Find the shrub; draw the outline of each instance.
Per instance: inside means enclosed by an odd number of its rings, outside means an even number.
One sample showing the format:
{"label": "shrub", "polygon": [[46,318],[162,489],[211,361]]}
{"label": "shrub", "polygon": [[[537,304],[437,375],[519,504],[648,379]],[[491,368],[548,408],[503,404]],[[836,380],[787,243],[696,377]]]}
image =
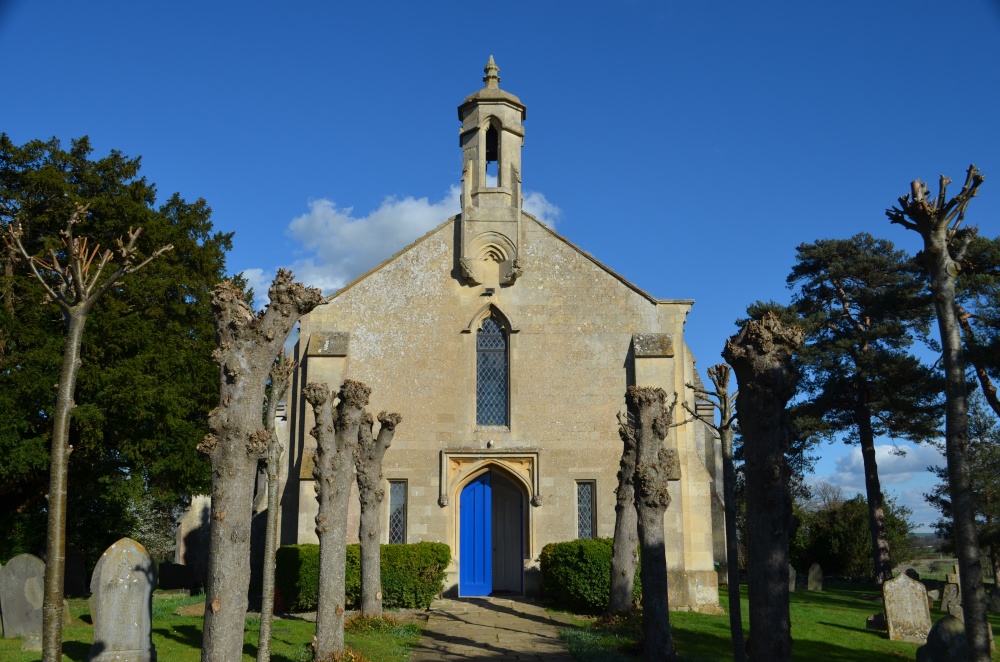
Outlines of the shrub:
{"label": "shrub", "polygon": [[[450,561],[450,548],[442,543],[423,542],[409,545],[381,545],[381,573],[383,605],[386,609],[415,608],[426,608],[437,594],[442,591],[446,568]],[[282,546],[276,553],[276,584],[285,605],[290,611],[315,611],[318,602],[319,546],[314,544]],[[347,604],[356,606],[360,599],[360,545],[347,545],[345,578]]]}
{"label": "shrub", "polygon": [[[613,538],[583,539],[549,544],[544,547],[539,557],[542,589],[546,595],[562,607],[587,612],[598,612],[606,610],[609,602],[611,561],[613,546]],[[641,590],[637,570],[633,583],[633,595],[637,598]]]}

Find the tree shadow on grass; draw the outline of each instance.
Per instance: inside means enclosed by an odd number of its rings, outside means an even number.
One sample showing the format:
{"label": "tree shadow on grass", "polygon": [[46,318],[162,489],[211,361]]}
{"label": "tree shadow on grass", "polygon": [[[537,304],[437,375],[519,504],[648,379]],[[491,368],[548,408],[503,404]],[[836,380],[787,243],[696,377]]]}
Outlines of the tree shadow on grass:
{"label": "tree shadow on grass", "polygon": [[874,630],[866,628],[854,627],[841,624],[826,622],[819,622],[816,624],[828,627],[837,628],[864,635],[870,635],[888,641],[888,634],[886,630]]}
{"label": "tree shadow on grass", "polygon": [[202,633],[201,629],[193,625],[178,625],[172,628],[157,628],[152,630],[153,634],[158,635],[166,639],[171,639],[185,646],[200,649],[202,645]]}
{"label": "tree shadow on grass", "polygon": [[63,655],[74,662],[86,662],[89,658],[92,645],[85,642],[73,641],[64,641],[62,645]]}

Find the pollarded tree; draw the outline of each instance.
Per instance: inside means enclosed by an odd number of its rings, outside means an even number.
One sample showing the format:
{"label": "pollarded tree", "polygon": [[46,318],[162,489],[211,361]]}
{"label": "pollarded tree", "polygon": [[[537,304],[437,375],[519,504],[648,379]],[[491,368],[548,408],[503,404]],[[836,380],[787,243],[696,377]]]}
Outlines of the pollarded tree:
{"label": "pollarded tree", "polygon": [[203,662],[239,662],[242,658],[243,637],[250,575],[250,533],[254,484],[259,460],[265,456],[272,435],[262,421],[267,383],[276,357],[298,319],[325,301],[320,290],[294,282],[291,272],[281,269],[269,288],[269,303],[263,311],[254,314],[243,291],[225,280],[215,288],[212,298],[218,341],[214,357],[220,368],[220,404],[209,416],[210,431],[199,446],[199,451],[209,456],[212,466],[212,481],[209,559],[202,657]]}
{"label": "pollarded tree", "polygon": [[664,534],[664,513],[670,502],[668,481],[680,479],[680,467],[676,451],[664,447],[664,440],[673,420],[672,405],[668,405],[666,394],[661,388],[629,386],[626,395],[626,404],[635,417],[636,462],[634,483],[638,533],[642,561],[640,571],[643,595],[643,657],[646,662],[657,662],[676,659],[669,622],[667,571]]}
{"label": "pollarded tree", "polygon": [[745,662],[746,650],[743,632],[740,597],[739,560],[736,502],[736,474],[733,455],[733,447],[735,416],[735,403],[738,393],[729,394],[731,370],[729,365],[722,363],[708,368],[708,376],[716,390],[710,391],[689,384],[696,394],[711,403],[719,412],[719,421],[706,418],[684,404],[689,413],[716,431],[720,438],[723,460],[723,482],[727,554],[727,577],[730,611],[730,628],[734,662]]}
{"label": "pollarded tree", "polygon": [[359,488],[360,508],[360,520],[359,529],[360,551],[361,613],[368,616],[382,617],[382,598],[380,564],[381,524],[381,504],[384,498],[382,463],[385,453],[391,445],[395,430],[402,418],[399,414],[382,411],[378,416],[380,427],[378,434],[373,436],[373,421],[367,413],[359,431],[359,442],[355,452],[356,480]]}
{"label": "pollarded tree", "polygon": [[967,207],[985,178],[974,165],[970,165],[965,183],[957,196],[947,199],[947,188],[951,180],[941,175],[938,196],[931,198],[927,186],[919,179],[911,182],[911,192],[899,198],[899,206],[888,209],[885,213],[891,222],[919,233],[925,246],[918,256],[926,269],[939,328],[945,377],[945,443],[957,554],[960,570],[960,584],[965,625],[970,647],[969,660],[984,662],[990,659],[986,602],[975,519],[974,497],[971,490],[967,429],[967,390],[966,367],[959,321],[956,311],[956,280],[969,247],[976,235],[975,227],[962,227]]}
{"label": "pollarded tree", "polygon": [[284,398],[290,385],[291,377],[298,364],[286,355],[283,348],[271,368],[269,380],[270,384],[264,421],[270,436],[267,453],[265,460],[267,505],[262,581],[262,599],[257,658],[258,662],[268,662],[270,658],[271,628],[273,620],[275,583],[275,561],[278,539],[277,532],[279,502],[278,493],[280,474],[280,466],[285,449],[276,432],[275,423],[279,404]]}
{"label": "pollarded tree", "polygon": [[804,332],[800,327],[786,325],[774,313],[766,313],[761,319],[747,321],[740,332],[727,341],[722,357],[734,368],[739,388],[736,405],[744,447],[747,533],[747,571],[750,617],[750,634],[747,650],[750,659],[782,662],[790,659],[792,646],[788,594],[788,554],[792,515],[788,485],[790,470],[785,457],[793,436],[793,423],[786,404],[795,393],[798,375],[791,358],[803,342]]}
{"label": "pollarded tree", "polygon": [[826,435],[845,434],[847,441],[859,443],[863,460],[874,568],[874,581],[879,585],[893,577],[884,501],[877,468],[875,438],[884,435],[916,441],[929,440],[939,433],[940,391],[933,372],[908,351],[914,340],[909,329],[926,324],[930,312],[917,267],[905,252],[895,250],[891,242],[862,233],[845,240],[827,239],[798,246],[796,262],[787,280],[790,287],[797,286],[792,304],[803,318],[807,329],[806,342],[797,355],[803,378],[801,390],[809,400],[800,404],[799,411],[810,411],[823,421]]}
{"label": "pollarded tree", "polygon": [[328,385],[319,383],[309,383],[302,393],[313,409],[316,424],[310,433],[317,441],[313,473],[319,506],[316,522],[316,532],[320,546],[318,601],[314,658],[318,662],[328,662],[339,659],[344,652],[344,617],[346,598],[346,581],[345,577],[348,509],[355,453],[359,443],[360,430],[364,426],[370,389],[361,382],[345,380],[338,394],[336,408]]}
{"label": "pollarded tree", "polygon": [[62,641],[67,493],[69,462],[73,447],[69,442],[71,417],[76,406],[75,393],[84,329],[90,314],[101,297],[131,273],[140,269],[173,246],[167,245],[155,251],[144,260],[139,261],[138,244],[141,229],[130,231],[126,241],[117,240],[117,251],[101,250],[99,244],[89,245],[88,239],[75,236],[74,226],[86,218],[88,207],[77,204],[61,234],[61,248],[51,247],[46,258],[30,255],[23,243],[23,222],[16,217],[8,223],[4,239],[8,247],[14,249],[28,264],[33,275],[42,286],[50,299],[59,306],[65,323],[66,337],[54,411],[50,451],[46,561],[43,602],[43,661],[58,662],[62,660]]}
{"label": "pollarded tree", "polygon": [[619,434],[623,444],[616,494],[616,514],[610,574],[608,613],[615,614],[632,610],[634,605],[633,593],[635,572],[638,566],[638,536],[634,486],[636,458],[636,441],[634,424],[636,413],[630,410],[627,414],[618,413]]}

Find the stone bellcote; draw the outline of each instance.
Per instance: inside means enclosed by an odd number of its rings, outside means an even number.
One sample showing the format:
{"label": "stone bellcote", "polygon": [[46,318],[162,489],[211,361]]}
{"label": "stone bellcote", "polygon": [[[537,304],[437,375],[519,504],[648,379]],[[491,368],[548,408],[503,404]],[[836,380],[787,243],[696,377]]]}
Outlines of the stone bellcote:
{"label": "stone bellcote", "polygon": [[465,279],[471,284],[496,285],[512,285],[521,272],[519,246],[522,199],[521,192],[521,149],[524,137],[523,121],[526,117],[526,108],[517,97],[499,88],[498,68],[490,55],[483,79],[485,87],[466,98],[458,108],[458,115],[461,122],[460,142],[463,152],[462,197],[460,262]]}

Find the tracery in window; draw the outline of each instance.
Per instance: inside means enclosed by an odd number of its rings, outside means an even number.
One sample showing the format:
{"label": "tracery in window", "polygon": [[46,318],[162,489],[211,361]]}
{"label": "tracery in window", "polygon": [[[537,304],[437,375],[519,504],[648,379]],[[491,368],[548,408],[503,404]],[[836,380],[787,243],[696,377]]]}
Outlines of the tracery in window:
{"label": "tracery in window", "polygon": [[477,366],[476,415],[477,425],[492,426],[508,426],[508,340],[507,335],[500,323],[495,318],[491,317],[485,320],[477,334]]}

